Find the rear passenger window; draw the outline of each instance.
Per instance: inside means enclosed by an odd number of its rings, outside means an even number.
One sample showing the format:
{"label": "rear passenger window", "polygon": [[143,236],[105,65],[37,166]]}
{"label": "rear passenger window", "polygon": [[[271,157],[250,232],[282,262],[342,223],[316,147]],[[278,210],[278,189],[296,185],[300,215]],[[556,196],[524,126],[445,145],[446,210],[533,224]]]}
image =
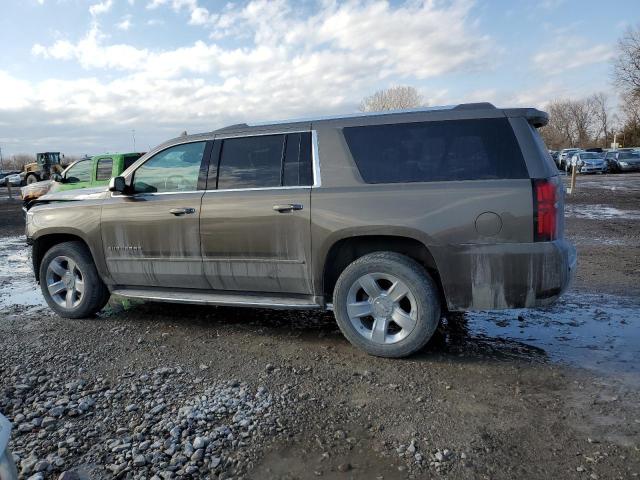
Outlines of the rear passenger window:
{"label": "rear passenger window", "polygon": [[103,158],[98,160],[96,175],[96,180],[98,181],[109,180],[112,176],[113,162],[113,158]]}
{"label": "rear passenger window", "polygon": [[[221,149],[217,171],[217,189],[264,188],[286,186],[304,186],[312,184],[311,148],[310,132],[281,135],[266,135],[226,139],[222,140]],[[210,178],[215,178],[216,172],[212,165],[210,171]]]}
{"label": "rear passenger window", "polygon": [[357,167],[366,183],[399,183],[462,180],[520,178],[528,177],[522,154],[507,119],[483,119],[393,124],[344,128],[344,135]]}

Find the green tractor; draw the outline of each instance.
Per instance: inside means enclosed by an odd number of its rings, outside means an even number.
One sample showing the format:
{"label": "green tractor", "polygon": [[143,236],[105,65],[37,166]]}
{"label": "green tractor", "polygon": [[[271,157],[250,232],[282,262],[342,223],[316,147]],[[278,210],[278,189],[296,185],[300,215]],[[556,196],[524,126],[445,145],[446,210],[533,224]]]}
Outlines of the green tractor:
{"label": "green tractor", "polygon": [[27,184],[31,184],[43,180],[49,180],[54,173],[61,173],[64,169],[61,163],[61,156],[60,152],[45,152],[36,154],[36,162],[25,165],[23,175]]}

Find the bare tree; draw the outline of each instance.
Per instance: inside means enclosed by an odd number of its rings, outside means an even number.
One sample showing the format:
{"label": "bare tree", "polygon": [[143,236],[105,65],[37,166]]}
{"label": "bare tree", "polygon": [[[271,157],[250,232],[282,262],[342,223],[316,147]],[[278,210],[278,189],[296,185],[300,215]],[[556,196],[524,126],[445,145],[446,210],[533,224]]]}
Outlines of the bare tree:
{"label": "bare tree", "polygon": [[554,149],[559,149],[577,145],[577,139],[570,111],[570,100],[555,99],[548,104],[546,109],[549,115],[549,121],[547,125],[541,129],[541,133],[548,147]]}
{"label": "bare tree", "polygon": [[601,143],[601,146],[607,146],[610,132],[611,130],[611,121],[607,94],[600,92],[592,95],[588,100],[590,102],[594,117],[595,135],[594,141],[597,143]]}
{"label": "bare tree", "polygon": [[6,163],[9,165],[11,170],[23,170],[25,165],[29,163],[32,163],[36,161],[35,156],[28,154],[24,153],[20,153],[11,156],[10,161]]}
{"label": "bare tree", "polygon": [[615,85],[621,89],[635,94],[640,96],[640,26],[629,27],[624,34],[619,40],[617,46],[619,53],[614,62],[614,71],[613,76]]}
{"label": "bare tree", "polygon": [[397,86],[378,91],[368,97],[364,98],[359,108],[360,111],[367,112],[404,109],[423,106],[422,97],[414,87],[410,86]]}
{"label": "bare tree", "polygon": [[600,122],[596,113],[598,102],[603,101],[606,112],[606,98],[596,100],[595,96],[584,99],[575,100],[565,99],[557,99],[547,104],[547,110],[549,114],[549,124],[540,130],[545,142],[549,148],[556,149],[571,147],[579,147],[584,148],[592,146],[596,143],[601,130]]}

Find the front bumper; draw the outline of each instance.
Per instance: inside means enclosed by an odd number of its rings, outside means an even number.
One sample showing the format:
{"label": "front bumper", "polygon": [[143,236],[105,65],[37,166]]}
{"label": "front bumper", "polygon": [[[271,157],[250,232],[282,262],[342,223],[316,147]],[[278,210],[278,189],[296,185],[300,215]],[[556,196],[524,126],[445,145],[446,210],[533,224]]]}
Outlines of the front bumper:
{"label": "front bumper", "polygon": [[640,164],[630,164],[625,166],[620,164],[618,164],[619,169],[622,171],[640,171]]}
{"label": "front bumper", "polygon": [[606,166],[583,166],[579,168],[579,173],[602,173],[606,170]]}
{"label": "front bumper", "polygon": [[478,310],[491,310],[517,308],[531,308],[543,306],[553,303],[566,291],[575,275],[577,262],[577,253],[575,247],[564,239],[548,242],[488,244],[484,245],[463,245],[434,250],[434,255],[442,283],[449,311]]}

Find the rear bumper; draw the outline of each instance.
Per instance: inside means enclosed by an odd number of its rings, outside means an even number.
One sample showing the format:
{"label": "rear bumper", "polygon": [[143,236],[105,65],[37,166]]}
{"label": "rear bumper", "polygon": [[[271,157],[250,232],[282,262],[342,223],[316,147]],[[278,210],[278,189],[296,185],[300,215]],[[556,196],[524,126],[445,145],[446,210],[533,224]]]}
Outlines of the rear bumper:
{"label": "rear bumper", "polygon": [[565,292],[575,275],[577,260],[576,248],[564,239],[551,242],[542,242],[519,244],[467,245],[451,247],[438,253],[436,259],[448,307],[450,311],[507,309],[512,308],[530,308],[543,306],[553,303]]}

